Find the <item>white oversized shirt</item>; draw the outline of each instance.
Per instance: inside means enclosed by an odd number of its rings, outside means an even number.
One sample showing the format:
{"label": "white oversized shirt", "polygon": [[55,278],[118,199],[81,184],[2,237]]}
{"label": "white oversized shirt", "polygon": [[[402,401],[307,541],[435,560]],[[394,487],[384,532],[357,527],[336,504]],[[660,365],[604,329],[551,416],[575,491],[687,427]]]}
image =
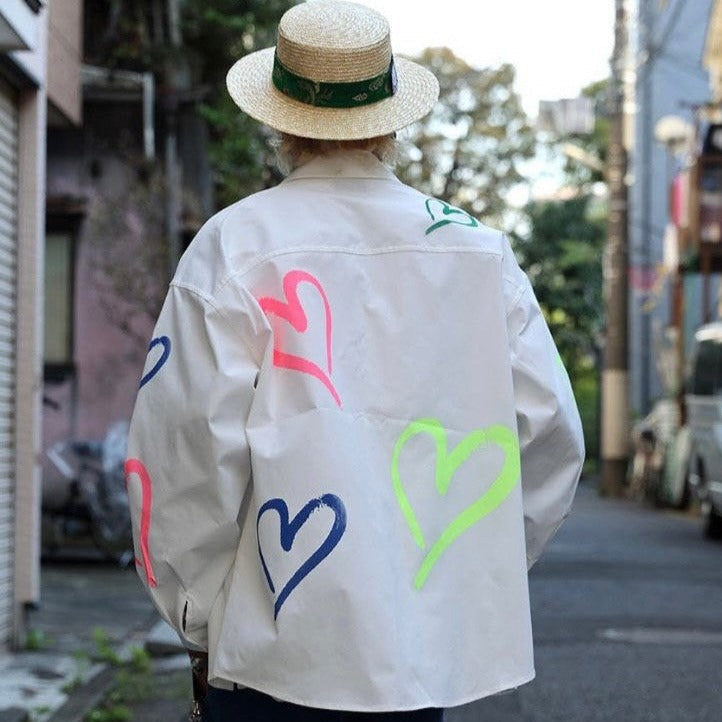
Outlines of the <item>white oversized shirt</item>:
{"label": "white oversized shirt", "polygon": [[570,509],[583,458],[582,432],[569,381],[529,284],[501,233],[488,229],[462,211],[404,185],[369,152],[347,151],[312,160],[272,189],[251,196],[223,210],[206,223],[181,260],[151,341],[133,416],[126,473],[133,520],[137,569],[159,610],[189,647],[209,650],[211,684],[227,688],[234,682],[304,706],[365,711],[456,706],[523,683],[534,677],[527,571]]}

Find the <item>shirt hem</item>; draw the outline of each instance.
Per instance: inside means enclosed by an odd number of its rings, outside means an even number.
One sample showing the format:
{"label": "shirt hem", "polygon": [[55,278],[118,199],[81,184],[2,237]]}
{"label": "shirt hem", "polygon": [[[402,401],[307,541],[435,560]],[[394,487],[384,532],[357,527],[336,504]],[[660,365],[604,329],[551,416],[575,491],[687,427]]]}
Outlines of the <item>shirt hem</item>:
{"label": "shirt hem", "polygon": [[405,712],[429,708],[448,708],[460,706],[482,699],[513,690],[533,680],[536,675],[535,668],[517,678],[475,691],[466,695],[445,699],[437,699],[421,701],[417,703],[395,704],[391,701],[387,704],[369,705],[364,705],[319,699],[303,699],[289,695],[269,685],[261,686],[255,683],[250,683],[240,676],[233,681],[222,678],[212,678],[208,681],[212,686],[224,689],[233,689],[234,685],[251,688],[257,691],[270,696],[277,700],[301,706],[338,711],[378,713],[376,712]]}

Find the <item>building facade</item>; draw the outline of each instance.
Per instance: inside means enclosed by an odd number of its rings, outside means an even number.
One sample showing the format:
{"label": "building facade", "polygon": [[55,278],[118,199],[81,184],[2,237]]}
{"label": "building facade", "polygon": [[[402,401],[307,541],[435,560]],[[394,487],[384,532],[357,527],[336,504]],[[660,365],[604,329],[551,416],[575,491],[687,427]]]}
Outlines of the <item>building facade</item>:
{"label": "building facade", "polygon": [[[55,123],[48,129],[45,303],[43,444],[44,449],[68,439],[102,440],[115,423],[129,420],[155,320],[167,288],[169,269],[168,237],[175,232],[181,251],[212,210],[212,180],[206,146],[206,125],[196,110],[202,93],[186,88],[175,95],[170,121],[168,91],[153,72],[103,67],[103,58],[93,51],[92,26],[104,20],[96,7],[94,17],[88,16],[81,73],[82,124]],[[58,512],[67,501],[69,484],[44,452],[42,456],[44,518]],[[168,160],[171,130],[174,144],[174,162]],[[177,172],[168,172],[172,162]]]}
{"label": "building facade", "polygon": [[0,652],[24,644],[26,608],[40,600],[40,537],[43,359],[43,318],[45,231],[46,134],[48,122],[69,125],[80,122],[79,51],[82,6],[79,0],[65,0],[61,9],[56,2],[49,6],[42,0],[3,0],[0,10],[0,441]]}
{"label": "building facade", "polygon": [[38,515],[40,490],[37,463],[39,449],[41,356],[39,331],[41,327],[40,305],[42,288],[36,281],[42,269],[44,210],[44,159],[46,94],[47,11],[40,3],[23,0],[7,0],[0,8],[0,435],[2,442],[0,449],[0,650],[8,649],[22,637],[23,605],[37,600],[39,593]]}
{"label": "building facade", "polygon": [[[629,169],[629,288],[630,405],[633,416],[639,417],[648,413],[653,403],[671,391],[659,362],[666,331],[673,322],[673,282],[669,266],[665,261],[665,240],[672,211],[671,184],[686,160],[672,152],[672,148],[654,133],[662,119],[674,116],[693,126],[699,126],[699,110],[710,98],[709,76],[704,60],[708,29],[716,0],[697,0],[693,3],[677,0],[661,3],[656,0],[637,0],[635,31],[632,36],[634,81],[633,128]],[[702,280],[697,269],[689,265],[682,276],[684,304],[684,335],[688,343],[695,328],[702,323]]]}

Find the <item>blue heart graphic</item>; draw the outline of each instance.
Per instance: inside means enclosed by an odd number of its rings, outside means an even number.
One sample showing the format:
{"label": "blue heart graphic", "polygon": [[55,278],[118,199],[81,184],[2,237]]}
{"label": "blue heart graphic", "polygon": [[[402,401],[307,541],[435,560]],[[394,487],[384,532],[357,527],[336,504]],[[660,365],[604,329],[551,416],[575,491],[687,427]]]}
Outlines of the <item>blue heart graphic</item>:
{"label": "blue heart graphic", "polygon": [[139,388],[141,388],[153,378],[167,361],[170,355],[171,349],[171,342],[168,336],[161,336],[156,338],[152,339],[148,348],[149,353],[153,348],[159,344],[163,346],[163,352],[158,360],[155,364],[141,379]]}
{"label": "blue heart graphic", "polygon": [[335,517],[333,525],[326,538],[318,548],[295,572],[276,598],[274,609],[274,620],[278,615],[280,609],[290,594],[298,585],[336,546],[346,529],[346,511],[342,500],[333,494],[325,494],[319,498],[309,501],[290,523],[288,508],[283,499],[275,498],[268,501],[260,508],[257,518],[257,534],[259,555],[266,579],[272,593],[276,591],[262,552],[258,535],[258,529],[262,515],[270,510],[276,510],[280,519],[280,542],[284,551],[290,551],[297,533],[313,512],[324,506],[333,510]]}

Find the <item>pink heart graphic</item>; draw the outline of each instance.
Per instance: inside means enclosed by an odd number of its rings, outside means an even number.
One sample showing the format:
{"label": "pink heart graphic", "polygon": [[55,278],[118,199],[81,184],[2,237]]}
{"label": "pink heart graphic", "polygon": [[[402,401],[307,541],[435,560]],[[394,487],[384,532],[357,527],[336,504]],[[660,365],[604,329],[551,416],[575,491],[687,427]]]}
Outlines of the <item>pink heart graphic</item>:
{"label": "pink heart graphic", "polygon": [[333,397],[338,406],[341,407],[341,400],[329,376],[332,372],[331,344],[332,322],[330,305],[323,287],[315,277],[305,271],[291,270],[284,276],[282,284],[286,302],[270,297],[263,297],[258,300],[260,306],[267,315],[272,314],[284,319],[299,333],[304,333],[308,327],[308,319],[298,296],[297,287],[302,282],[307,282],[314,286],[320,294],[324,304],[325,314],[326,357],[328,373],[308,358],[287,353],[280,349],[274,340],[274,366],[290,369],[313,376],[323,383]]}
{"label": "pink heart graphic", "polygon": [[131,475],[135,474],[140,481],[142,490],[141,507],[140,540],[142,562],[136,558],[136,565],[145,568],[147,582],[150,587],[157,587],[157,582],[153,570],[149,552],[149,537],[152,501],[152,485],[150,476],[144,464],[138,459],[130,458],[125,461],[124,468],[127,488]]}

